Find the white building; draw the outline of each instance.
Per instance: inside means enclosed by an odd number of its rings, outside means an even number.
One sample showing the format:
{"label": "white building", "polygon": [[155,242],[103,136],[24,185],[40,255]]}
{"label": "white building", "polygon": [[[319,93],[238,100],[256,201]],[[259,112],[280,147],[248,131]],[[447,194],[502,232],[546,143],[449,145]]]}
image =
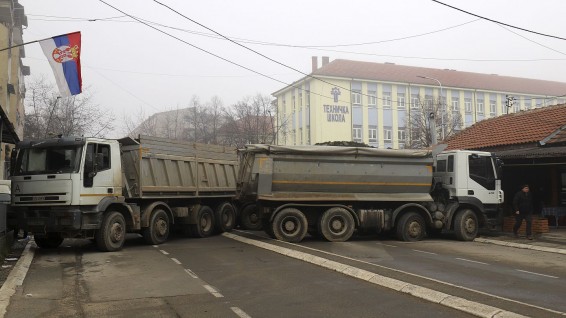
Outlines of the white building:
{"label": "white building", "polygon": [[439,140],[450,135],[483,119],[528,109],[564,103],[566,99],[566,83],[440,69],[406,66],[389,63],[377,63],[337,59],[331,62],[328,57],[322,57],[322,65],[319,69],[317,58],[313,56],[312,73],[272,94],[277,100],[277,121],[279,128],[276,144],[289,145],[307,145],[329,141],[357,141],[381,148],[403,148],[414,128],[411,120],[416,118],[437,104],[437,132]]}

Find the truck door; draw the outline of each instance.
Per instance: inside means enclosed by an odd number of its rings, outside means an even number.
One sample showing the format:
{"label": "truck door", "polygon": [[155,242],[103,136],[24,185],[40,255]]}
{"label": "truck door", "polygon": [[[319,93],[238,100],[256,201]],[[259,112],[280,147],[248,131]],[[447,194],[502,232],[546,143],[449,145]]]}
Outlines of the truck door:
{"label": "truck door", "polygon": [[498,194],[496,190],[496,181],[495,168],[491,157],[475,154],[470,154],[468,157],[468,170],[469,174],[468,185],[468,195],[475,197],[485,204],[494,203],[498,203]]}
{"label": "truck door", "polygon": [[95,205],[106,196],[113,195],[113,175],[111,157],[111,148],[109,144],[89,142],[87,145],[82,170],[82,187],[80,195],[80,199],[81,205]]}

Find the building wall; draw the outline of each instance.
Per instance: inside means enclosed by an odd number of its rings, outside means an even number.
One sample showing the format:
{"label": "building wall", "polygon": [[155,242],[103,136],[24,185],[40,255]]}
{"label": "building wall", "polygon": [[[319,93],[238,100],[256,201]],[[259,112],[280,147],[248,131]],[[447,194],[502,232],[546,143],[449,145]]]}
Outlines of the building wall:
{"label": "building wall", "polygon": [[[23,139],[24,119],[24,109],[25,87],[21,58],[24,51],[22,46],[0,52],[0,105],[8,117],[9,122],[13,125],[16,133],[19,139]],[[22,30],[21,19],[26,17],[22,14],[23,8],[15,1],[0,0],[0,47],[5,48],[23,43],[22,38]],[[15,145],[0,143],[0,179],[6,179],[7,166],[9,159],[10,149]],[[14,7],[21,11],[14,14]],[[8,89],[9,85],[14,90]]]}
{"label": "building wall", "polygon": [[[328,141],[357,141],[381,148],[405,148],[408,121],[413,116],[417,116],[421,110],[419,103],[429,100],[436,102],[440,97],[440,87],[433,82],[429,85],[361,80],[342,78],[319,77],[321,81],[307,77],[273,94],[277,99],[278,110],[277,123],[280,128],[276,144],[287,145],[308,145]],[[563,100],[546,100],[544,95],[524,95],[509,92],[483,91],[452,87],[442,87],[443,102],[446,108],[446,113],[460,115],[462,119],[462,129],[484,119],[518,111],[561,103]],[[513,107],[507,107],[507,95],[515,97]],[[334,100],[333,91],[340,95]]]}

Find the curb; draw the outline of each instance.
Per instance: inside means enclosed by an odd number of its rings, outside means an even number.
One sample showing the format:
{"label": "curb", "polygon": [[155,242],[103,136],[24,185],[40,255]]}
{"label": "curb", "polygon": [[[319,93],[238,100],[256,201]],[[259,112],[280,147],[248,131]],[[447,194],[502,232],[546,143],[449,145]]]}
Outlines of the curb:
{"label": "curb", "polygon": [[343,274],[358,279],[383,287],[403,293],[425,300],[471,314],[478,317],[491,318],[511,318],[527,317],[522,315],[491,306],[476,302],[471,301],[431,289],[384,276],[365,270],[317,256],[267,243],[250,239],[240,236],[225,232],[222,236],[250,245],[268,250],[293,258],[323,267]]}
{"label": "curb", "polygon": [[35,245],[33,249],[32,248],[31,240],[27,242],[27,243],[19,259],[15,265],[13,269],[8,276],[6,280],[0,289],[0,318],[4,317],[6,313],[11,297],[15,294],[17,287],[22,285],[34,256],[35,250]]}
{"label": "curb", "polygon": [[526,249],[541,251],[546,252],[562,254],[566,255],[566,249],[564,249],[549,247],[540,246],[528,244],[519,243],[504,241],[496,240],[481,238],[475,238],[473,242],[485,243],[503,246]]}

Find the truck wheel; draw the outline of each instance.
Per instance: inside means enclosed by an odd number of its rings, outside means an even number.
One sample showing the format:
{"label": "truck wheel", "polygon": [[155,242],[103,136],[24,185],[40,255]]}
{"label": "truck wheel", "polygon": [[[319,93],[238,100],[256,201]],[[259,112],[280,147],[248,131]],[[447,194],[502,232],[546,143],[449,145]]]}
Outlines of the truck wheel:
{"label": "truck wheel", "polygon": [[307,233],[308,225],[307,219],[303,213],[297,209],[293,208],[285,208],[278,213],[274,218],[271,226],[275,238],[282,241],[297,243],[303,239]]}
{"label": "truck wheel", "polygon": [[396,229],[396,235],[399,240],[406,241],[417,241],[422,240],[425,235],[426,231],[424,219],[420,215],[415,212],[409,212],[403,215],[402,215],[397,224]]}
{"label": "truck wheel", "polygon": [[228,202],[224,202],[217,207],[215,211],[215,221],[216,219],[215,227],[217,231],[221,233],[224,232],[229,232],[233,230],[235,226],[236,218],[236,212],[234,206]]}
{"label": "truck wheel", "polygon": [[121,250],[125,241],[126,229],[124,216],[120,213],[116,211],[110,211],[105,216],[100,229],[96,232],[95,237],[96,243],[99,250],[107,252],[116,251]]}
{"label": "truck wheel", "polygon": [[149,227],[143,229],[142,235],[147,244],[158,245],[163,243],[167,241],[170,231],[170,224],[169,215],[162,209],[157,209],[152,212],[150,219]]}
{"label": "truck wheel", "polygon": [[64,240],[62,236],[58,233],[46,233],[48,234],[42,236],[34,235],[34,240],[37,246],[41,248],[48,249],[57,248],[63,241]]}
{"label": "truck wheel", "polygon": [[276,239],[275,235],[273,232],[273,230],[268,218],[263,218],[262,222],[264,231],[270,238],[275,239]]}
{"label": "truck wheel", "polygon": [[193,224],[189,225],[189,229],[191,236],[201,238],[208,237],[212,235],[214,231],[214,214],[211,208],[207,206],[201,206],[198,212],[197,219],[197,224]]}
{"label": "truck wheel", "polygon": [[241,213],[240,220],[240,224],[244,230],[262,230],[262,223],[257,206],[258,205],[252,204],[245,206]]}
{"label": "truck wheel", "polygon": [[333,242],[343,242],[348,240],[353,234],[355,227],[354,219],[350,213],[345,208],[335,207],[329,209],[323,213],[318,224],[319,228],[318,230],[321,236],[328,241]]}
{"label": "truck wheel", "polygon": [[477,237],[479,229],[478,228],[478,222],[477,217],[474,212],[470,209],[464,209],[456,214],[454,226],[455,234],[458,240],[465,241],[472,241]]}

